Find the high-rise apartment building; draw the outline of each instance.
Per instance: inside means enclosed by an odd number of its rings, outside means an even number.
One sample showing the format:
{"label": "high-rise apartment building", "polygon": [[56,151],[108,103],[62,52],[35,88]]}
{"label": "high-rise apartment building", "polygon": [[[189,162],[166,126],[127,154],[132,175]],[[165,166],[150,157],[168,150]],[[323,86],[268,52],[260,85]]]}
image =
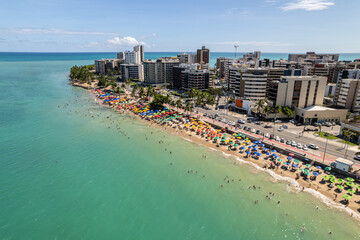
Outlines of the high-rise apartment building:
{"label": "high-rise apartment building", "polygon": [[210,50],[208,49],[204,46],[202,46],[202,48],[197,50],[197,63],[202,64],[200,65],[207,64],[209,63],[210,55]]}
{"label": "high-rise apartment building", "polygon": [[308,60],[320,60],[324,62],[335,62],[339,60],[339,54],[317,54],[314,52],[308,52],[305,54],[289,54],[288,59],[290,61],[294,61],[298,62]]}
{"label": "high-rise apartment building", "polygon": [[200,67],[199,64],[180,64],[179,66],[175,66],[173,69],[173,81],[174,85],[173,86],[178,88],[181,89],[187,90],[193,88],[197,89],[204,90],[209,88],[210,76],[209,70],[205,69],[197,69]]}
{"label": "high-rise apartment building", "polygon": [[181,53],[183,54],[178,54],[177,56],[179,60],[180,63],[196,63],[197,59],[197,55],[192,53]]}
{"label": "high-rise apartment building", "polygon": [[173,58],[163,57],[165,58],[160,58],[156,61],[150,60],[145,60],[144,63],[144,77],[145,75],[144,83],[149,84],[150,84],[173,85],[173,67],[179,65],[179,61],[177,58]]}

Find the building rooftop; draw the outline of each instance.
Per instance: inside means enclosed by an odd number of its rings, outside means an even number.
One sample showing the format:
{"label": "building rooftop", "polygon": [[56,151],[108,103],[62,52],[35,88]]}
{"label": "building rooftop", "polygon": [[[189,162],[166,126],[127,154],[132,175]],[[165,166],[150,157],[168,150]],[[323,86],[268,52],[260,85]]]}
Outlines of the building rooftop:
{"label": "building rooftop", "polygon": [[315,106],[311,106],[304,109],[304,110],[309,111],[332,111],[337,109],[331,108],[320,106],[313,105]]}

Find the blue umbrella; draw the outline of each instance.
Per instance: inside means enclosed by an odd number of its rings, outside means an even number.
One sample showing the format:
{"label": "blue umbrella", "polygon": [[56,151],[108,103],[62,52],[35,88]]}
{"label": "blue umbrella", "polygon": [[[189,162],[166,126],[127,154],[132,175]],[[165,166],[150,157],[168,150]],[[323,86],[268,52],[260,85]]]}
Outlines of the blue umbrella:
{"label": "blue umbrella", "polygon": [[290,164],[288,163],[283,163],[287,166],[290,166]]}
{"label": "blue umbrella", "polygon": [[298,168],[298,165],[297,164],[293,164],[294,169],[295,168]]}
{"label": "blue umbrella", "polygon": [[250,147],[249,145],[248,149],[252,149],[251,145]]}
{"label": "blue umbrella", "polygon": [[261,153],[258,152],[254,153],[258,156],[261,156]]}
{"label": "blue umbrella", "polygon": [[275,148],[274,150],[273,148],[272,152],[276,152]]}
{"label": "blue umbrella", "polygon": [[255,148],[259,146],[256,145],[251,146]]}
{"label": "blue umbrella", "polygon": [[264,147],[266,145],[264,144],[260,144],[261,147]]}
{"label": "blue umbrella", "polygon": [[290,156],[286,158],[289,160],[291,160],[294,159]]}
{"label": "blue umbrella", "polygon": [[320,174],[318,172],[314,172],[312,173],[314,176],[318,176]]}
{"label": "blue umbrella", "polygon": [[271,155],[275,158],[277,158],[279,157],[275,154],[273,154]]}
{"label": "blue umbrella", "polygon": [[316,166],[316,168],[321,169],[323,168],[320,166]]}
{"label": "blue umbrella", "polygon": [[255,147],[252,149],[255,151],[257,151],[257,148]]}
{"label": "blue umbrella", "polygon": [[246,151],[246,154],[251,154],[251,152],[250,151]]}
{"label": "blue umbrella", "polygon": [[305,159],[303,160],[305,161],[309,161],[307,162],[311,161],[307,158]]}
{"label": "blue umbrella", "polygon": [[242,150],[243,150],[247,149],[244,147],[239,148]]}
{"label": "blue umbrella", "polygon": [[263,148],[264,151],[267,151],[269,149],[267,148]]}
{"label": "blue umbrella", "polygon": [[271,155],[271,153],[270,152],[266,152],[266,155]]}

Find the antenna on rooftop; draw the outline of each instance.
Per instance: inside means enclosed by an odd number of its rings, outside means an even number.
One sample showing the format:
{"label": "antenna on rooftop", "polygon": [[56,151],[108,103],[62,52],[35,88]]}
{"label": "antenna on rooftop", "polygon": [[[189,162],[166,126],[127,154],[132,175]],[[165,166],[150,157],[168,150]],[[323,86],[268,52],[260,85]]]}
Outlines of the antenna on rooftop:
{"label": "antenna on rooftop", "polygon": [[236,57],[237,49],[239,46],[238,45],[234,45],[235,51],[235,59]]}

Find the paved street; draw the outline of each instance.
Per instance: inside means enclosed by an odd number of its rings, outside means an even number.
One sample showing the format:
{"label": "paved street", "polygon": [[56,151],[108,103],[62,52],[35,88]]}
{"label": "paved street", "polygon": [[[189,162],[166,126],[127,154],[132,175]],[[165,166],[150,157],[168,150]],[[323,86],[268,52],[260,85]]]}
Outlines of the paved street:
{"label": "paved street", "polygon": [[[290,123],[286,123],[290,129],[279,132],[278,129],[282,124],[275,124],[275,129],[273,123],[268,123],[269,125],[273,126],[273,128],[263,128],[267,123],[266,123],[262,122],[262,124],[258,125],[254,122],[248,123],[246,114],[240,114],[231,112],[229,113],[223,109],[215,110],[210,109],[208,110],[201,108],[196,108],[201,114],[206,113],[212,115],[218,113],[222,119],[229,121],[237,122],[237,120],[242,119],[247,123],[243,124],[241,123],[242,127],[246,126],[265,133],[273,134],[282,138],[286,140],[294,141],[303,145],[315,144],[319,146],[319,150],[314,150],[310,149],[302,152],[313,154],[319,157],[323,157],[324,152],[326,143],[326,139],[314,136],[312,132],[305,132],[304,135],[298,133],[304,128],[302,127],[298,127]],[[327,148],[325,153],[332,155],[336,157],[340,157],[350,159],[359,164],[360,162],[353,159],[355,153],[358,152],[356,148],[349,145],[347,150],[346,149],[344,145],[338,142],[333,142],[336,140],[328,140]],[[331,131],[331,127],[322,127],[322,131]],[[347,158],[345,155],[346,151],[347,151]],[[298,132],[297,135],[293,132]],[[296,131],[296,128],[300,130]]]}

